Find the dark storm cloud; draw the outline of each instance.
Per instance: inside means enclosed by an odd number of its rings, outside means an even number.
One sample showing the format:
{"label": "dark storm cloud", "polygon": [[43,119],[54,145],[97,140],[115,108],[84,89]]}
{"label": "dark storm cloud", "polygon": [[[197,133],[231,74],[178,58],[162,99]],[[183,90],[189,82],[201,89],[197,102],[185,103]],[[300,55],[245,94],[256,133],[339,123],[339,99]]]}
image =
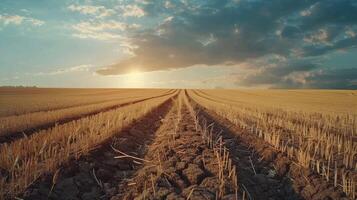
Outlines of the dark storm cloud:
{"label": "dark storm cloud", "polygon": [[[312,62],[306,64],[306,57],[317,57],[336,50],[343,50],[356,47],[357,41],[356,35],[351,34],[347,37],[345,32],[348,28],[356,32],[357,20],[357,5],[353,1],[341,0],[327,0],[323,1],[311,0],[304,0],[238,1],[216,0],[201,1],[197,0],[165,1],[154,0],[156,1],[145,1],[141,5],[148,16],[156,16],[169,17],[158,26],[151,29],[145,29],[132,34],[131,45],[139,47],[132,50],[135,56],[111,66],[98,70],[99,74],[107,75],[127,73],[131,68],[138,68],[143,71],[153,71],[189,67],[193,65],[218,65],[239,64],[248,60],[257,59],[271,55],[280,55],[288,60],[284,63],[278,63],[279,67],[267,68],[257,65],[258,70],[255,75],[247,74],[241,84],[251,85],[264,83],[279,84],[279,78],[293,74],[306,73],[317,69],[317,65]],[[263,71],[266,76],[258,74]],[[299,56],[301,61],[296,60]]]}
{"label": "dark storm cloud", "polygon": [[[292,83],[296,80],[291,81],[288,75],[299,73],[304,73],[309,72],[319,67],[319,63],[314,63],[310,60],[285,60],[281,61],[277,61],[273,64],[269,64],[269,60],[267,63],[260,63],[261,67],[257,70],[252,71],[252,72],[241,75],[237,74],[237,83],[243,86],[266,85],[279,85],[284,84],[288,81]],[[295,81],[300,81],[299,79]]]}
{"label": "dark storm cloud", "polygon": [[306,79],[308,88],[322,88],[329,89],[329,88],[336,89],[357,89],[357,68],[349,68],[347,69],[331,69],[322,71],[318,71],[313,73],[309,76]]}
{"label": "dark storm cloud", "polygon": [[301,38],[302,34],[302,32],[298,27],[294,26],[288,26],[290,25],[286,26],[285,26],[282,31],[281,34],[282,37],[288,39],[297,39]]}
{"label": "dark storm cloud", "polygon": [[308,61],[299,61],[294,63],[280,63],[277,65],[272,67],[262,68],[258,71],[251,73],[243,74],[245,75],[238,74],[235,76],[237,84],[243,86],[257,86],[261,85],[266,86],[272,88],[309,88],[342,89],[357,89],[357,68],[329,69],[319,69],[320,65],[317,63],[312,63]]}
{"label": "dark storm cloud", "polygon": [[357,46],[357,37],[351,37],[353,38],[342,39],[335,42],[331,45],[316,46],[314,45],[304,47],[304,55],[309,56],[316,56],[323,55],[332,51],[339,50],[345,50],[349,48],[356,48]]}
{"label": "dark storm cloud", "polygon": [[302,23],[301,27],[307,30],[315,29],[333,24],[342,25],[356,25],[357,17],[357,5],[356,1],[352,0],[322,0],[313,5],[309,10],[309,15],[302,18],[301,23]]}

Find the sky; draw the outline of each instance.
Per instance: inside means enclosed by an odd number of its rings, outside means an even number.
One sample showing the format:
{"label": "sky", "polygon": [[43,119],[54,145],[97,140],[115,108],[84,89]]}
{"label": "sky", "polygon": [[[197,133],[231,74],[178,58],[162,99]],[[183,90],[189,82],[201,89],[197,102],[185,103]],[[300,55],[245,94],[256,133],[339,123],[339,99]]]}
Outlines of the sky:
{"label": "sky", "polygon": [[134,88],[138,87],[161,88],[292,88],[357,89],[357,1],[353,0],[191,0],[11,0],[0,0],[0,85],[49,87]]}

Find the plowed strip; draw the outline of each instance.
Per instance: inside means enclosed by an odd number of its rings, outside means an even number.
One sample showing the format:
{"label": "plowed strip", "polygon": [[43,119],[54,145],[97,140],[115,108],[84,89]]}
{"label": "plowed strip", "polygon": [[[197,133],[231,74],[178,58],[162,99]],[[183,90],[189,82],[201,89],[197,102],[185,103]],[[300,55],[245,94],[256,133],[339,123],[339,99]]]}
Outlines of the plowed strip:
{"label": "plowed strip", "polygon": [[[195,122],[188,109],[187,105],[183,105],[182,108],[176,108],[178,112],[171,112],[158,131],[157,136],[153,144],[149,146],[147,155],[145,156],[145,160],[150,160],[135,175],[132,179],[129,179],[118,187],[122,190],[112,199],[178,199],[219,199],[222,197],[226,199],[235,199],[235,191],[233,185],[227,180],[222,183],[219,177],[219,164],[214,149],[210,148],[202,137],[201,133],[195,130]],[[220,198],[220,191],[223,193]],[[182,113],[182,119],[181,114],[176,113]]]}

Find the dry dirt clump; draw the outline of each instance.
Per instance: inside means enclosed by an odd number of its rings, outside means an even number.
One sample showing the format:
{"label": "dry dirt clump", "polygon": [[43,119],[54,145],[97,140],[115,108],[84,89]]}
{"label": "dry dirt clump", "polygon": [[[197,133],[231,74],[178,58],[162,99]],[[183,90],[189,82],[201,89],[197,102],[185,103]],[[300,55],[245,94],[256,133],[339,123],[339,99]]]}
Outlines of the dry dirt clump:
{"label": "dry dirt clump", "polygon": [[112,200],[121,199],[201,199],[216,199],[221,195],[218,193],[222,192],[222,199],[237,199],[233,185],[227,180],[223,186],[219,176],[219,164],[214,150],[205,143],[200,132],[196,131],[195,123],[191,114],[186,105],[183,105],[180,111],[182,116],[181,121],[176,113],[171,113],[165,121],[163,126],[159,129],[157,137],[152,145],[151,144],[145,159],[150,162],[145,163],[145,166],[135,173],[135,176],[122,184],[120,192],[117,196],[112,198]]}

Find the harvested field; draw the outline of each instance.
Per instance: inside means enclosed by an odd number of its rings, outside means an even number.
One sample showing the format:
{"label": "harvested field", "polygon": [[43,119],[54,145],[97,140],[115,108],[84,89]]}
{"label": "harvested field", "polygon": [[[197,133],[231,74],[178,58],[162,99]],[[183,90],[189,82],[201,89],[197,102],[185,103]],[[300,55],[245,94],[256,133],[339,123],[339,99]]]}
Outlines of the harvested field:
{"label": "harvested field", "polygon": [[53,110],[86,105],[106,102],[120,99],[124,99],[128,97],[141,97],[155,93],[165,92],[164,90],[140,89],[63,89],[41,88],[0,88],[0,117],[19,115],[35,112],[44,111],[53,111]]}
{"label": "harvested field", "polygon": [[[111,138],[104,142],[89,154],[83,156],[77,160],[73,160],[59,168],[56,177],[57,180],[54,183],[52,175],[45,176],[40,179],[26,191],[24,195],[25,199],[75,199],[79,197],[82,199],[97,199],[105,197],[107,198],[116,194],[118,190],[116,186],[132,175],[141,165],[137,161],[144,156],[147,151],[145,147],[151,143],[155,133],[162,123],[161,119],[166,115],[172,105],[172,101],[168,101],[160,106],[156,109],[137,120]],[[118,155],[117,150],[134,155],[137,159],[124,158],[120,159],[114,158]],[[140,126],[136,125],[140,122]]]}
{"label": "harvested field", "polygon": [[357,0],[94,0],[0,0],[0,200],[357,200]]}
{"label": "harvested field", "polygon": [[16,116],[12,116],[0,118],[0,143],[7,142],[14,140],[21,137],[26,137],[42,129],[46,129],[56,125],[60,125],[64,123],[93,115],[111,110],[118,108],[122,106],[128,105],[140,102],[154,98],[172,94],[176,91],[174,90],[172,91],[160,91],[161,93],[154,94],[155,92],[152,94],[138,98],[134,97],[127,97],[120,100],[110,101],[102,103],[79,106],[69,108],[59,109],[52,111],[43,111]]}
{"label": "harvested field", "polygon": [[[322,110],[323,106],[311,110],[303,106],[308,100],[295,100],[290,103],[296,106],[289,110],[282,106],[274,106],[274,101],[281,105],[275,98],[268,99],[264,105],[247,97],[234,94],[230,91],[188,90],[162,90],[145,96],[132,98],[128,96],[128,100],[137,99],[110,109],[105,109],[73,119],[41,129],[26,137],[5,141],[0,147],[0,198],[11,199],[15,198],[32,200],[51,199],[108,199],[112,200],[147,199],[312,199],[356,199],[357,148],[355,116],[355,111],[344,111],[342,103],[352,99],[335,100],[336,112]],[[294,91],[294,95],[300,95],[305,99],[314,98],[319,93]],[[268,96],[269,92],[244,91],[250,95],[255,94]],[[270,95],[284,96],[284,91],[274,92]],[[327,95],[333,95],[333,90]],[[337,96],[342,93],[336,92]]]}
{"label": "harvested field", "polygon": [[[197,103],[221,117],[231,122],[232,125],[236,126],[241,129],[235,133],[245,132],[252,136],[250,144],[258,138],[263,140],[277,151],[287,156],[292,163],[311,173],[319,174],[326,182],[331,183],[337,188],[341,188],[349,197],[356,198],[357,160],[357,140],[356,111],[353,109],[346,113],[334,112],[311,112],[303,107],[299,109],[287,110],[274,104],[267,105],[255,104],[244,98],[233,97],[227,100],[223,95],[219,97],[206,91],[188,91],[190,97]],[[350,97],[349,103],[353,108],[354,103]],[[330,105],[338,104],[332,101]],[[341,110],[337,105],[336,110]],[[324,99],[320,101],[327,103]],[[273,101],[268,99],[265,102]]]}
{"label": "harvested field", "polygon": [[[202,118],[206,119],[205,123],[215,123],[215,129],[220,131],[227,148],[236,159],[234,159],[235,163],[238,167],[239,174],[238,178],[242,187],[247,191],[253,199],[263,199],[267,198],[276,199],[286,199],[287,196],[291,199],[347,199],[341,188],[334,188],[333,183],[327,184],[322,178],[308,170],[302,168],[294,162],[289,161],[286,155],[282,154],[272,147],[266,142],[251,135],[245,131],[236,127],[227,120],[210,111],[198,106]],[[234,133],[239,133],[238,135]]]}
{"label": "harvested field", "polygon": [[197,90],[197,92],[202,92],[215,98],[228,100],[237,104],[244,105],[249,105],[263,107],[273,107],[291,111],[314,112],[336,114],[348,113],[355,114],[357,107],[356,97],[357,95],[357,91],[351,90],[264,90],[253,89],[249,90]]}
{"label": "harvested field", "polygon": [[22,190],[31,184],[46,172],[55,172],[58,167],[72,158],[77,158],[93,149],[98,145],[105,141],[133,121],[139,118],[175,95],[175,94],[152,99],[143,103],[134,104],[110,111],[60,125],[49,129],[43,130],[27,138],[22,138],[11,143],[0,146],[0,162],[1,176],[0,185],[2,189],[0,191],[6,194],[12,194]]}

